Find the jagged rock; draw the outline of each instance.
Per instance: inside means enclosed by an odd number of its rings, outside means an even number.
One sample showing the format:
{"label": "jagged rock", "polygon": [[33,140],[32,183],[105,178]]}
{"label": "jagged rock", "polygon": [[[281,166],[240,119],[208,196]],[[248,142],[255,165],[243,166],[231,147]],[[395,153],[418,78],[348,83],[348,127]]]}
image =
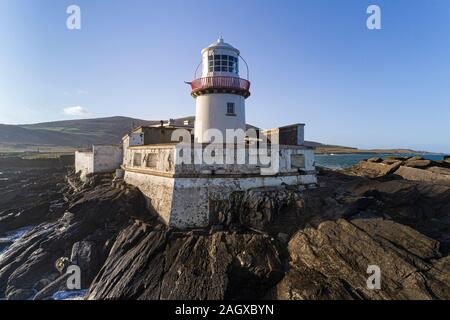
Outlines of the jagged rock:
{"label": "jagged rock", "polygon": [[102,260],[100,260],[99,255],[98,249],[95,242],[91,241],[81,241],[75,243],[72,248],[71,257],[70,259],[71,263],[76,265],[81,268],[83,287],[87,288],[89,286],[96,274],[101,267]]}
{"label": "jagged rock", "polygon": [[352,173],[361,176],[365,176],[371,178],[375,178],[382,177],[388,175],[392,173],[399,168],[402,163],[403,162],[393,159],[393,162],[386,164],[385,162],[381,163],[370,162],[366,161],[362,161],[348,170]]}
{"label": "jagged rock", "polygon": [[450,169],[441,168],[433,167],[426,170],[401,166],[393,174],[400,176],[405,179],[409,180],[427,182],[432,182],[434,183],[450,185]]}
{"label": "jagged rock", "polygon": [[283,243],[287,243],[289,240],[289,235],[285,233],[278,233],[277,238]]}
{"label": "jagged rock", "polygon": [[431,160],[417,159],[413,159],[413,158],[406,161],[405,161],[404,165],[408,167],[417,168],[425,168],[429,167],[432,163],[432,161]]}
{"label": "jagged rock", "polygon": [[446,180],[450,180],[450,169],[448,168],[434,166],[427,169],[428,171],[432,172],[441,176],[441,179]]}
{"label": "jagged rock", "polygon": [[[23,297],[24,292],[36,292],[42,289],[42,279],[48,279],[47,284],[52,282],[61,274],[55,267],[55,262],[58,258],[71,256],[85,268],[89,269],[84,284],[86,289],[89,285],[91,280],[98,271],[106,258],[113,240],[121,229],[135,216],[147,216],[147,212],[144,197],[137,189],[130,187],[125,190],[115,189],[105,184],[84,189],[67,208],[71,213],[66,213],[62,218],[54,222],[42,224],[36,227],[6,251],[0,261],[0,296],[4,295],[8,299],[14,299],[19,291]],[[69,259],[62,259],[61,270],[63,273]]]}
{"label": "jagged rock", "polygon": [[63,274],[55,280],[50,282],[49,280],[48,283],[45,287],[42,288],[34,295],[33,300],[50,300],[56,292],[60,291],[64,291],[67,290],[67,281],[70,276],[70,274]]}
{"label": "jagged rock", "polygon": [[58,185],[58,183],[62,182],[67,171],[66,167],[56,166],[50,169],[46,167],[42,168],[34,167],[26,169],[21,169],[21,171],[2,169],[2,178],[8,181],[0,181],[0,216],[0,237],[6,232],[11,231],[26,226],[35,225],[45,222],[53,221],[59,218],[63,213],[66,208],[63,194],[68,189],[64,186]]}
{"label": "jagged rock", "polygon": [[237,223],[253,228],[262,230],[273,222],[281,213],[285,209],[289,207],[295,206],[297,202],[301,200],[301,193],[296,189],[282,188],[258,188],[245,191],[239,191],[233,192],[227,200],[216,203],[216,207],[215,211],[219,212],[219,223],[229,225]]}
{"label": "jagged rock", "polygon": [[161,225],[143,227],[138,221],[126,229],[119,235],[106,262],[91,287],[88,295],[88,299],[209,299],[254,298],[263,297],[266,291],[277,283],[283,277],[283,272],[280,252],[275,242],[269,238],[259,234],[217,232],[211,235],[199,235],[188,233],[174,234]]}
{"label": "jagged rock", "polygon": [[[44,202],[35,201],[55,179],[44,180],[40,187],[40,175],[25,179],[27,184],[35,184],[32,194],[35,202],[26,207],[12,204],[11,199],[19,199],[20,188],[29,188],[18,182],[8,189],[0,200],[10,207],[0,210],[0,220],[14,221],[14,215],[47,202],[49,211],[56,209],[64,200],[63,211],[43,219],[50,219],[37,226],[9,248],[0,259],[0,295],[10,299],[52,299],[54,293],[65,289],[67,276],[55,270],[55,261],[61,257],[67,257],[89,273],[82,272],[83,289],[90,285],[88,297],[92,299],[231,299],[251,298],[368,299],[448,298],[450,250],[450,186],[435,183],[405,180],[392,172],[392,164],[365,161],[360,171],[357,166],[346,172],[320,170],[320,187],[297,189],[282,187],[235,193],[229,202],[209,203],[221,210],[217,224],[209,229],[199,229],[186,231],[169,229],[146,211],[145,200],[140,192],[122,182],[112,183],[107,176],[88,178],[87,182],[79,181],[73,171],[67,178],[69,187],[60,184]],[[366,292],[367,262],[375,260],[386,274],[382,281],[383,292]],[[427,170],[401,166],[442,175],[444,166],[433,163]],[[392,159],[395,165],[414,160]],[[376,171],[367,170],[372,165],[376,165]],[[366,171],[377,179],[367,178]]]}
{"label": "jagged rock", "polygon": [[[355,219],[351,221],[341,219],[335,222],[329,221],[320,224],[318,228],[308,228],[297,233],[289,243],[289,251],[291,259],[291,267],[285,278],[277,285],[277,297],[283,299],[442,299],[450,299],[450,259],[441,257],[439,250],[439,243],[407,227],[394,222],[380,219]],[[367,270],[369,265],[378,265],[381,270],[381,290],[371,290],[367,288]]]}
{"label": "jagged rock", "polygon": [[378,163],[379,163],[383,161],[383,159],[379,157],[373,157],[366,160],[369,162]]}
{"label": "jagged rock", "polygon": [[10,300],[26,300],[35,293],[34,292],[34,291],[30,289],[15,289],[17,290],[13,290],[9,293],[8,298]]}

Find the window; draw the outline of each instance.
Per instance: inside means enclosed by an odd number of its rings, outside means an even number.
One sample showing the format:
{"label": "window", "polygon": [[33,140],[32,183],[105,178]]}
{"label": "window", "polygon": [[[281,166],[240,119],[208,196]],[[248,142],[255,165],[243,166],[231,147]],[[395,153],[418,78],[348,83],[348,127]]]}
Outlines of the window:
{"label": "window", "polygon": [[140,153],[135,153],[133,157],[133,166],[138,167],[140,167],[142,164],[142,154]]}
{"label": "window", "polygon": [[146,159],[146,167],[149,168],[156,168],[157,166],[158,155],[155,153],[150,153],[152,154],[147,154]]}
{"label": "window", "polygon": [[208,57],[208,72],[228,72],[237,74],[239,73],[238,64],[238,58],[232,56],[226,55],[214,55],[210,54]]}
{"label": "window", "polygon": [[235,104],[233,103],[227,103],[227,115],[231,115],[229,116],[234,115],[232,116],[236,115],[235,112]]}
{"label": "window", "polygon": [[291,168],[296,169],[304,169],[305,167],[305,158],[303,154],[291,154]]}

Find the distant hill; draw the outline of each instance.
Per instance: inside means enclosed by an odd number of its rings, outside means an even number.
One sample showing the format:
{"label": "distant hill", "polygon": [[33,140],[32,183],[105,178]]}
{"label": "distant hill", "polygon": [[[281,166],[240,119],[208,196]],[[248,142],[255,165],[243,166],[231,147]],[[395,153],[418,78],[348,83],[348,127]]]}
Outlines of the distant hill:
{"label": "distant hill", "polygon": [[27,125],[0,125],[0,143],[4,148],[21,149],[27,149],[31,147],[70,147],[74,148],[89,147],[93,144],[115,144],[120,143],[122,137],[134,127],[144,125],[159,123],[159,121],[149,121],[124,117],[109,117],[107,118],[89,119],[60,121]]}
{"label": "distant hill", "polygon": [[[59,121],[25,125],[6,125],[0,124],[0,151],[29,151],[39,149],[47,149],[56,151],[63,150],[69,151],[78,148],[87,148],[94,144],[117,144],[121,142],[121,138],[130,131],[133,127],[156,124],[160,123],[160,120],[144,120],[118,116],[113,117],[90,119]],[[400,149],[396,150],[361,150],[349,147],[329,145],[311,141],[306,141],[305,145],[316,148],[316,153],[415,153],[417,151]],[[186,117],[184,118],[175,119],[176,123],[182,124],[186,120],[193,121],[195,117]]]}

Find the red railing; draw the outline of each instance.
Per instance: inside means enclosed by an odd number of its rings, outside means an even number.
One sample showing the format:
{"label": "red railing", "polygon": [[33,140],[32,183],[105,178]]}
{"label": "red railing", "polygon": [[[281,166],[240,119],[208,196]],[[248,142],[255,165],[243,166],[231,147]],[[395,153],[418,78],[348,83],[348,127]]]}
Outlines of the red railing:
{"label": "red railing", "polygon": [[209,77],[205,77],[196,79],[191,82],[192,91],[194,92],[199,90],[212,89],[221,89],[242,90],[249,91],[250,87],[250,81],[236,77],[218,76],[211,76]]}

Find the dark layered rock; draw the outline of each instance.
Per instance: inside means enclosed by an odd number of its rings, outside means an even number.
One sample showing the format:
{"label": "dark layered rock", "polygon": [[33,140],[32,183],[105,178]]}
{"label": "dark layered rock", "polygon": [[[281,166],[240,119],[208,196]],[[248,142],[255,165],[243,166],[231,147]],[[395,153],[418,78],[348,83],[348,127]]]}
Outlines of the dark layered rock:
{"label": "dark layered rock", "polygon": [[385,176],[390,174],[394,172],[401,166],[402,162],[394,158],[392,161],[383,162],[381,163],[369,161],[363,161],[355,165],[350,169],[351,173],[361,176],[365,176],[371,178],[376,178]]}
{"label": "dark layered rock", "polygon": [[229,199],[215,203],[216,208],[213,210],[218,213],[218,219],[217,223],[223,225],[241,225],[260,230],[263,230],[268,227],[288,208],[296,206],[298,201],[302,200],[302,195],[298,188],[287,187],[267,188],[258,188],[245,191],[238,191],[231,193]]}
{"label": "dark layered rock", "polygon": [[416,168],[412,168],[405,166],[400,166],[398,170],[395,171],[395,175],[399,176],[407,180],[427,182],[435,183],[440,184],[450,185],[450,169],[446,168],[435,167],[431,167],[425,170],[420,169]]}
{"label": "dark layered rock", "polygon": [[345,171],[350,174],[372,178],[380,178],[392,175],[408,180],[414,181],[429,182],[439,184],[450,185],[450,166],[448,162],[444,161],[435,161],[423,159],[422,157],[386,157],[382,162],[376,161],[372,158],[365,161],[362,161]]}
{"label": "dark layered rock", "polygon": [[[315,188],[294,188],[286,186],[263,188],[233,193],[229,200],[210,204],[219,210],[216,224],[209,229],[179,230],[169,228],[145,210],[145,200],[138,190],[119,181],[112,184],[110,175],[92,175],[83,183],[74,173],[68,176],[65,185],[42,179],[41,192],[53,187],[62,211],[45,221],[52,202],[46,212],[36,197],[27,209],[36,210],[39,224],[9,248],[0,261],[0,295],[10,299],[50,299],[56,291],[66,290],[67,268],[74,263],[81,268],[82,288],[89,289],[87,299],[256,299],[268,298],[291,299],[449,299],[450,207],[450,186],[441,183],[404,180],[396,172],[401,168],[432,172],[446,167],[435,161],[419,170],[416,162],[423,159],[394,158],[368,161],[345,172],[319,170],[319,186]],[[381,290],[369,290],[366,285],[368,265],[378,265],[382,271]],[[28,183],[38,190],[40,179],[33,179]],[[8,211],[12,212],[13,202],[8,201]],[[23,184],[17,183],[16,188],[21,189]]]}
{"label": "dark layered rock", "polygon": [[[297,233],[291,240],[288,247],[291,259],[291,268],[284,278],[277,286],[277,297],[283,299],[446,299],[450,299],[450,256],[443,257],[439,251],[439,243],[406,226],[391,221],[380,219],[355,219],[350,221],[342,220],[324,222],[317,228],[307,228]],[[381,290],[372,290],[367,287],[368,269],[372,265],[379,266],[381,273]]]}
{"label": "dark layered rock", "polygon": [[405,161],[404,165],[408,167],[423,169],[430,167],[432,165],[432,161],[430,160],[420,159],[416,159],[412,158]]}
{"label": "dark layered rock", "polygon": [[69,264],[79,264],[82,272],[81,276],[83,285],[86,289],[101,267],[117,234],[130,220],[132,216],[146,215],[145,201],[141,193],[136,189],[129,187],[121,189],[111,187],[111,181],[108,183],[100,184],[73,195],[66,212],[61,218],[53,222],[44,223],[34,228],[5,252],[0,262],[0,294],[9,299],[16,299],[31,298],[36,294],[41,298],[49,298],[54,292],[48,288],[60,289],[63,284],[60,278]]}
{"label": "dark layered rock", "polygon": [[260,234],[219,231],[212,234],[189,232],[175,232],[160,224],[150,225],[137,221],[122,232],[117,239],[106,262],[91,287],[88,295],[88,299],[229,299],[260,298],[283,277],[282,256],[275,240]]}
{"label": "dark layered rock", "polygon": [[37,169],[48,169],[61,168],[73,166],[75,158],[73,154],[71,155],[62,155],[58,157],[54,158],[39,158],[39,154],[36,154],[36,157],[30,159],[19,157],[0,157],[0,168],[7,168],[8,170],[15,169],[24,169],[29,170],[30,168]]}
{"label": "dark layered rock", "polygon": [[0,181],[0,216],[0,238],[5,232],[14,230],[24,226],[35,225],[47,221],[53,221],[61,217],[67,207],[64,195],[68,190],[67,186],[64,183],[64,178],[67,172],[67,168],[63,167],[57,167],[53,168],[36,168],[16,170],[5,170],[1,176],[2,178],[7,180]]}

